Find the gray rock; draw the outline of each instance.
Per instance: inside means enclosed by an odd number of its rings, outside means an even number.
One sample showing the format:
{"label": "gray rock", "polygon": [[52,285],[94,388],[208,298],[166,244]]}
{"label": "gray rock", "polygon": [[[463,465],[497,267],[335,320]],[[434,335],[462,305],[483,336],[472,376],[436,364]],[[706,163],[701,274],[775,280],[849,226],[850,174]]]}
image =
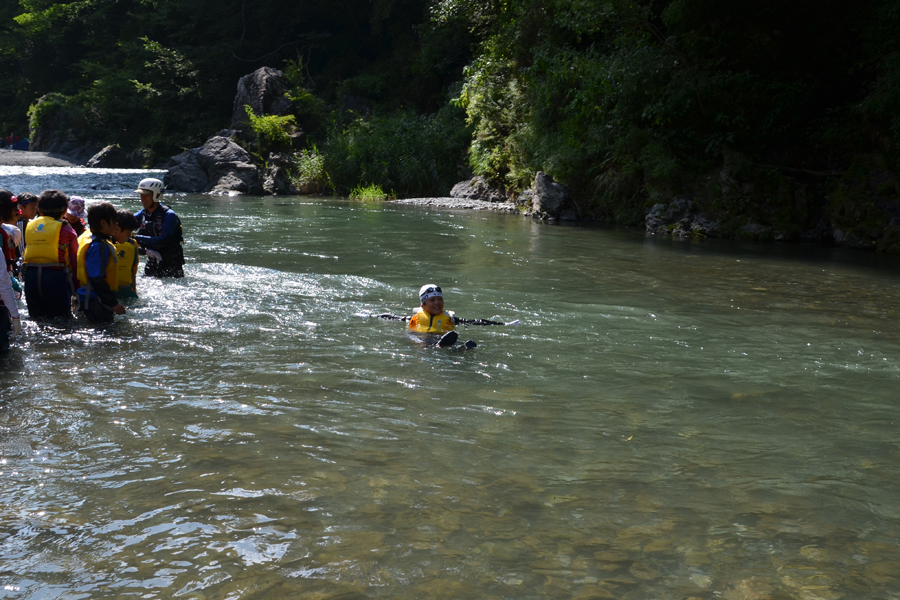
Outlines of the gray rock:
{"label": "gray rock", "polygon": [[295,195],[299,193],[297,187],[289,176],[287,167],[282,156],[273,154],[269,158],[269,165],[263,177],[262,185],[266,193],[274,195]]}
{"label": "gray rock", "polygon": [[250,163],[251,159],[250,154],[243,148],[229,138],[220,136],[213,136],[206,141],[203,146],[199,148],[197,159],[200,166],[209,171],[224,163]]}
{"label": "gray rock", "polygon": [[671,235],[675,237],[713,237],[718,235],[720,227],[718,223],[707,218],[705,214],[701,212],[687,196],[676,196],[669,204],[661,203],[652,206],[645,218],[645,225],[647,233],[657,235]]}
{"label": "gray rock", "polygon": [[86,162],[85,166],[91,168],[134,168],[142,166],[134,160],[140,156],[139,152],[127,154],[118,144],[113,144],[105,147]]}
{"label": "gray rock", "polygon": [[230,194],[234,192],[251,195],[261,195],[265,194],[257,167],[250,163],[221,163],[210,173],[210,183],[207,192],[213,194]]}
{"label": "gray rock", "polygon": [[532,204],[534,216],[542,218],[555,219],[559,218],[564,211],[571,210],[571,198],[565,186],[556,182],[543,172],[538,172],[534,178]]}
{"label": "gray rock", "polygon": [[236,129],[244,129],[249,122],[244,106],[249,105],[256,115],[274,115],[283,116],[289,114],[291,109],[291,100],[284,94],[287,90],[287,82],[285,74],[279,70],[268,67],[262,67],[254,72],[241,78],[238,83],[236,96],[234,102],[231,128]]}
{"label": "gray rock", "polygon": [[198,193],[205,191],[209,185],[209,179],[205,169],[201,167],[197,159],[200,149],[196,148],[182,153],[172,158],[167,166],[168,171],[163,180],[167,189],[183,192]]}
{"label": "gray rock", "polygon": [[214,194],[228,194],[235,193],[255,195],[265,194],[257,167],[252,164],[249,153],[228,137],[213,136],[202,146],[177,155],[169,161],[167,174],[164,179],[167,189],[191,193],[208,192]]}
{"label": "gray rock", "polygon": [[223,129],[216,134],[216,136],[229,138],[234,140],[238,138],[240,134],[240,130],[234,129]]}
{"label": "gray rock", "polygon": [[469,200],[476,200],[488,202],[506,202],[508,198],[506,194],[497,186],[493,184],[484,176],[477,176],[469,180],[457,183],[452,189],[450,193],[450,197]]}
{"label": "gray rock", "polygon": [[213,194],[228,194],[232,192],[237,192],[242,194],[261,195],[264,191],[257,167],[252,164],[249,153],[230,138],[215,136],[208,140],[199,150],[197,157],[198,164],[206,172],[209,182],[206,191]]}
{"label": "gray rock", "polygon": [[771,228],[757,223],[749,223],[741,227],[738,232],[738,236],[745,239],[750,239],[757,240],[771,238],[773,237]]}

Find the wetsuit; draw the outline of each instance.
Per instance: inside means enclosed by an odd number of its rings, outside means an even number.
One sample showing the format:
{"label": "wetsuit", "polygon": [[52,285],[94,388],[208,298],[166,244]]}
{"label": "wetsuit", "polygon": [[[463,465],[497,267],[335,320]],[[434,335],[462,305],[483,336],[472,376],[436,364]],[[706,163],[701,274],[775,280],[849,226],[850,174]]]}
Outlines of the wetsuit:
{"label": "wetsuit", "polygon": [[146,209],[136,212],[135,217],[140,225],[138,233],[134,238],[140,246],[140,253],[145,255],[147,249],[156,250],[162,257],[162,262],[148,257],[144,272],[145,276],[162,277],[184,277],[183,266],[185,262],[182,244],[183,239],[181,222],[177,215],[168,207],[159,203],[153,213],[148,213]]}
{"label": "wetsuit", "polygon": [[94,234],[90,242],[79,249],[77,261],[78,265],[78,277],[81,284],[77,291],[80,307],[90,321],[96,323],[113,321],[114,317],[112,307],[119,303],[114,293],[118,286],[118,275],[116,259],[116,251],[108,235]]}
{"label": "wetsuit", "polygon": [[77,259],[77,237],[73,229],[61,220],[48,217],[38,217],[30,222],[26,228],[25,240],[26,246],[24,257],[24,291],[31,319],[47,317],[71,317],[71,297],[77,285],[77,278],[74,269]]}

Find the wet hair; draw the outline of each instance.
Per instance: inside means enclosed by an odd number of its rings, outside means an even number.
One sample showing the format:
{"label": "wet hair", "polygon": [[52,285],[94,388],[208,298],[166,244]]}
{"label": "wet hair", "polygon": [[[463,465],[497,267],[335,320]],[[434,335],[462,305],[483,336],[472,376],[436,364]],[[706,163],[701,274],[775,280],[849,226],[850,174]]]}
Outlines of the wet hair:
{"label": "wet hair", "polygon": [[9,191],[4,189],[0,189],[0,221],[5,222],[11,220],[16,213],[16,204],[12,203],[13,194]]}
{"label": "wet hair", "polygon": [[38,201],[38,208],[44,216],[56,219],[60,219],[67,209],[68,205],[68,198],[66,194],[60,190],[44,190],[40,195]]}
{"label": "wet hair", "polygon": [[110,202],[100,202],[91,205],[87,210],[88,224],[93,233],[99,232],[101,227],[100,222],[104,220],[117,224],[117,210]]}
{"label": "wet hair", "polygon": [[120,229],[134,231],[140,228],[137,220],[131,212],[123,209],[117,211],[117,224]]}
{"label": "wet hair", "polygon": [[28,192],[22,192],[17,195],[18,201],[21,206],[34,202],[38,202],[38,198],[35,194]]}

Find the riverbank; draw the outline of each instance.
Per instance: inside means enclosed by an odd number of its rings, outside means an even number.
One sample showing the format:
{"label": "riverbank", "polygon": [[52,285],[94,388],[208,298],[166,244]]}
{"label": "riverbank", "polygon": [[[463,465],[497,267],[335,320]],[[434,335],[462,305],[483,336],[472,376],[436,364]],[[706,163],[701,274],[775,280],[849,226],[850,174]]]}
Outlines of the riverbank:
{"label": "riverbank", "polygon": [[467,199],[448,197],[438,197],[434,198],[413,198],[393,200],[387,201],[396,204],[437,208],[481,210],[489,210],[505,212],[510,212],[516,214],[521,214],[521,207],[512,202],[491,202],[479,200]]}
{"label": "riverbank", "polygon": [[46,167],[72,167],[81,166],[81,164],[72,160],[68,157],[60,154],[52,153],[20,150],[0,149],[0,166],[23,166]]}

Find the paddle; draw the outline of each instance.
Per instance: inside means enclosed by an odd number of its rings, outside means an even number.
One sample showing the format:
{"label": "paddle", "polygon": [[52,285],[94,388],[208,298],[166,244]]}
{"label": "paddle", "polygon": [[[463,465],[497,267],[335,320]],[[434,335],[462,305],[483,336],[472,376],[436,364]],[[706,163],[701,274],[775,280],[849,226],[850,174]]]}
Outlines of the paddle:
{"label": "paddle", "polygon": [[[518,319],[510,322],[505,322],[493,321],[485,319],[465,319],[454,317],[454,324],[473,325],[481,325],[485,326],[490,325],[501,325],[508,326],[521,324]],[[412,316],[401,316],[388,313],[369,315],[367,316],[389,320],[408,321]]]}

